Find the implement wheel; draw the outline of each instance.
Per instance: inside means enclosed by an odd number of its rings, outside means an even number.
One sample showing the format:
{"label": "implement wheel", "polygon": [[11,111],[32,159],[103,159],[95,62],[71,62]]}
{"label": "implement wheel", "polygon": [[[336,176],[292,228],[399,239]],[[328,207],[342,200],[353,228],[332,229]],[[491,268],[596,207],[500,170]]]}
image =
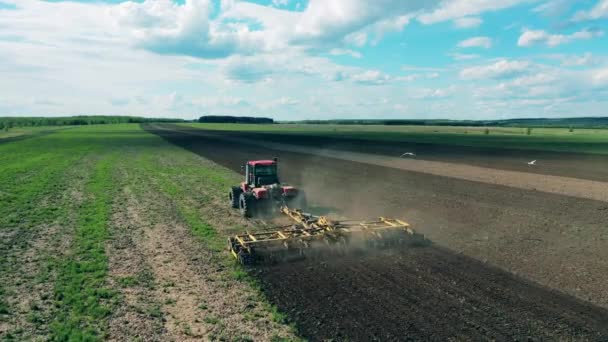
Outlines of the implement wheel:
{"label": "implement wheel", "polygon": [[236,247],[236,242],[234,237],[229,237],[228,240],[228,250],[232,252],[233,250],[236,254],[238,251],[238,249],[234,247]]}
{"label": "implement wheel", "polygon": [[254,216],[255,204],[256,199],[255,198],[251,193],[241,193],[239,197],[239,209],[242,216],[246,218],[250,218]]}
{"label": "implement wheel", "polygon": [[245,251],[240,251],[238,254],[238,262],[244,266],[251,265],[254,263],[254,258],[250,255],[244,252]]}
{"label": "implement wheel", "polygon": [[233,186],[230,191],[229,196],[230,204],[232,208],[239,208],[239,198],[242,192],[241,188],[237,186]]}

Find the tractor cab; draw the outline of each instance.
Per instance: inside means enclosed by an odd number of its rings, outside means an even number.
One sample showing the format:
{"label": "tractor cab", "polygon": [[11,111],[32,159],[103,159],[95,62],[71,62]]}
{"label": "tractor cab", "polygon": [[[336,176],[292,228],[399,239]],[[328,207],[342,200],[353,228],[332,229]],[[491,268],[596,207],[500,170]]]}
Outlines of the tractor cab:
{"label": "tractor cab", "polygon": [[272,160],[265,160],[247,161],[245,168],[245,181],[248,186],[252,188],[256,188],[261,187],[266,185],[270,185],[279,183],[277,168],[277,160],[276,158]]}
{"label": "tractor cab", "polygon": [[238,186],[232,186],[229,193],[229,199],[232,208],[239,208],[243,217],[253,217],[258,214],[275,212],[284,206],[301,210],[305,210],[306,206],[306,198],[304,192],[294,187],[287,184],[281,184],[279,180],[277,166],[278,160],[275,158],[271,160],[258,160],[248,161],[243,167],[245,174],[245,180]]}

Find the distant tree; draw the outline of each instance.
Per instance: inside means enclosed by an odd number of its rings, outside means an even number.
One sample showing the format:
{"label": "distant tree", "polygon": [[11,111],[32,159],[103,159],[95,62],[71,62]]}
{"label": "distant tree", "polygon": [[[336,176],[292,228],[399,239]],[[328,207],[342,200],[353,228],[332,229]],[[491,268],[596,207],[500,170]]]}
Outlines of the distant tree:
{"label": "distant tree", "polygon": [[487,135],[491,134],[490,133],[490,132],[489,128],[485,128],[484,130],[484,134]]}
{"label": "distant tree", "polygon": [[210,115],[208,116],[201,116],[198,120],[199,123],[237,123],[260,124],[271,124],[275,121],[271,118],[259,117],[237,116],[218,116]]}
{"label": "distant tree", "polygon": [[0,118],[0,122],[3,125],[0,129],[8,130],[13,127],[42,126],[82,125],[103,124],[123,123],[132,122],[142,123],[149,122],[185,122],[181,119],[157,119],[137,117],[121,116],[86,116],[59,117],[49,117],[45,118],[41,117],[8,117]]}
{"label": "distant tree", "polygon": [[574,132],[574,130],[573,126],[569,126],[569,132]]}
{"label": "distant tree", "polygon": [[529,126],[526,130],[526,135],[531,135],[532,133],[532,128],[530,127]]}

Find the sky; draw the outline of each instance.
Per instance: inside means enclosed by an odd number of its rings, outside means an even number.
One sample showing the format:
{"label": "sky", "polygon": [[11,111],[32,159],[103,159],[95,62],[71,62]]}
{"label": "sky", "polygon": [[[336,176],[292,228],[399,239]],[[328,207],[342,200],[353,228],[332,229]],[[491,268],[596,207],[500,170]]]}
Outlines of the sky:
{"label": "sky", "polygon": [[354,118],[421,119],[494,119],[536,117],[608,116],[608,0],[255,0],[218,0],[66,1],[0,0],[0,116],[127,115],[192,119],[204,115],[244,115],[272,117],[279,120]]}

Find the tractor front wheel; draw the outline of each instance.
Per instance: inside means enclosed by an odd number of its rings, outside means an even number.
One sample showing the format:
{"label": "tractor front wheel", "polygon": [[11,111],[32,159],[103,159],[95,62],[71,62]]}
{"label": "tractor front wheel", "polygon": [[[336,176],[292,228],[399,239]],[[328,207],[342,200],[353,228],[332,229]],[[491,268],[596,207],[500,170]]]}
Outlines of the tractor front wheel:
{"label": "tractor front wheel", "polygon": [[239,197],[239,207],[241,215],[246,218],[249,218],[254,216],[255,204],[255,198],[252,194],[248,193],[241,193]]}
{"label": "tractor front wheel", "polygon": [[229,196],[230,204],[232,208],[239,208],[239,199],[242,192],[241,188],[237,186],[233,186],[230,191]]}

